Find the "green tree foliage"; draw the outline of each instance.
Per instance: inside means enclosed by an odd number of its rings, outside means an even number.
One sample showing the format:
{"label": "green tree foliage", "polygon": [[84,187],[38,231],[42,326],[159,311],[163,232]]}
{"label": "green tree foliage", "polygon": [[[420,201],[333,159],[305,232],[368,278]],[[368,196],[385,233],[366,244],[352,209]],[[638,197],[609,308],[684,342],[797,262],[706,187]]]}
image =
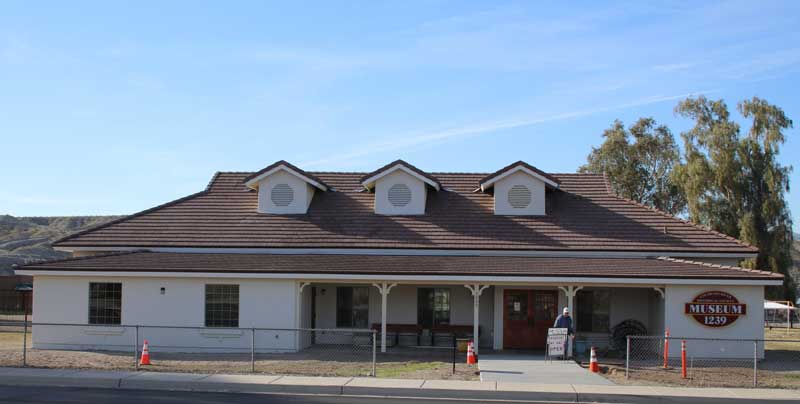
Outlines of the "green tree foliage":
{"label": "green tree foliage", "polygon": [[694,120],[694,127],[681,135],[684,142],[683,162],[673,169],[672,178],[686,196],[690,220],[745,241],[759,248],[758,258],[744,262],[745,266],[770,270],[787,275],[783,291],[770,290],[770,296],[794,300],[793,282],[788,275],[791,266],[792,222],[784,196],[789,189],[789,174],[792,168],[783,166],[776,160],[785,137],[783,131],[793,125],[781,109],[757,97],[738,103],[738,110],[744,118],[751,120],[750,130],[742,135],[739,125],[732,121],[726,104],[721,100],[710,100],[702,96],[681,101],[676,108],[678,115]]}
{"label": "green tree foliage", "polygon": [[673,214],[681,213],[685,209],[686,201],[679,188],[673,183],[670,174],[675,166],[680,163],[679,149],[669,129],[663,125],[657,125],[653,118],[642,118],[627,129],[618,119],[603,134],[605,140],[599,148],[594,148],[587,159],[587,164],[579,168],[579,172],[606,174],[615,192],[619,195],[645,204]]}
{"label": "green tree foliage", "polygon": [[677,114],[694,121],[694,127],[681,134],[684,145],[682,154],[669,129],[650,118],[642,118],[627,130],[619,120],[603,133],[604,143],[598,148],[593,148],[580,172],[606,173],[615,192],[622,196],[676,215],[686,213],[692,221],[745,241],[759,248],[758,257],[740,264],[747,267],[770,270],[786,275],[785,287],[768,290],[769,297],[795,300],[794,282],[789,275],[793,264],[791,255],[793,239],[791,217],[784,197],[789,188],[790,167],[784,167],[776,159],[785,140],[783,131],[792,127],[792,122],[780,108],[756,97],[737,104],[738,112],[751,123],[746,133],[732,120],[726,103],[722,100],[710,100],[701,96],[681,101],[675,109]]}

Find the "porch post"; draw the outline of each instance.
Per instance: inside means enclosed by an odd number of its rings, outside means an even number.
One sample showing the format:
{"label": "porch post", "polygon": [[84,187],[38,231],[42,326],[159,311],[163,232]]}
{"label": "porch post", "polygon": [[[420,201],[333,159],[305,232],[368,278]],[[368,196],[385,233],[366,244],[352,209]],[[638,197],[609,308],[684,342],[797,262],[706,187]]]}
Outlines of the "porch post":
{"label": "porch post", "polygon": [[491,285],[483,285],[475,284],[473,285],[464,285],[471,293],[473,297],[474,308],[473,319],[473,348],[476,355],[478,354],[479,336],[479,306],[480,296],[484,290]]}
{"label": "porch post", "polygon": [[381,295],[381,353],[386,352],[387,311],[387,305],[388,295],[391,289],[397,285],[396,283],[389,284],[385,282],[381,283],[382,284],[373,283],[373,286],[376,287]]}
{"label": "porch post", "polygon": [[[564,292],[567,299],[567,306],[569,310],[572,320],[573,332],[577,334],[577,317],[574,308],[574,298],[579,290],[583,289],[583,286],[577,286],[571,285],[564,287],[560,287],[558,288]],[[567,346],[567,357],[571,358],[572,354],[573,346],[572,341],[568,341]]]}
{"label": "porch post", "polygon": [[295,329],[296,327],[295,336],[296,350],[299,351],[302,349],[301,344],[301,334],[304,332],[300,330],[302,327],[302,301],[303,303],[302,294],[304,289],[312,283],[309,282],[299,281],[296,283],[297,287],[296,299],[295,322]]}

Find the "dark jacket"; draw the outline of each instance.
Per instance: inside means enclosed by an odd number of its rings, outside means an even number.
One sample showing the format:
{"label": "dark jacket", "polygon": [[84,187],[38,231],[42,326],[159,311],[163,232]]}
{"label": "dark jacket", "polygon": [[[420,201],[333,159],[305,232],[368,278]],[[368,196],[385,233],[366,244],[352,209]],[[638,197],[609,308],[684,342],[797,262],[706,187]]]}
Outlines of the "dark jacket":
{"label": "dark jacket", "polygon": [[572,317],[568,316],[559,315],[556,319],[553,328],[567,328],[568,330],[568,334],[571,335],[573,334],[572,323]]}

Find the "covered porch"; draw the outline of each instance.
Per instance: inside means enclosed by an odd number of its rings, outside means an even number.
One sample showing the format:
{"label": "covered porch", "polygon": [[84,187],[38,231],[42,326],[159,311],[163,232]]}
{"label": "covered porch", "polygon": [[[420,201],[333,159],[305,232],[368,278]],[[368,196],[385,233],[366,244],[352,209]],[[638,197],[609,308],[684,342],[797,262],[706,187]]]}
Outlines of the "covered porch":
{"label": "covered porch", "polygon": [[[647,334],[661,334],[664,329],[664,285],[562,284],[526,283],[461,283],[437,281],[415,283],[394,281],[360,282],[302,281],[299,306],[301,327],[319,329],[353,328],[360,329],[371,328],[378,332],[378,347],[381,353],[404,347],[451,347],[455,338],[475,341],[475,349],[536,351],[545,349],[547,331],[565,306],[570,309],[576,334],[575,347],[582,353],[590,344],[603,349],[612,345],[611,336],[614,326],[623,322],[635,322],[644,327]],[[304,345],[318,342],[305,340]]]}

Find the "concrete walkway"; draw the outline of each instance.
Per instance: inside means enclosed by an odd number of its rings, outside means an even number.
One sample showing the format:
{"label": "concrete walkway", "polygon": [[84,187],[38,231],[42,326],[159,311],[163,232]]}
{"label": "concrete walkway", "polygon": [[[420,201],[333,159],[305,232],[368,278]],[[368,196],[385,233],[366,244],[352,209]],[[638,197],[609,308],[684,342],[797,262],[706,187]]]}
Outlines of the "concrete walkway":
{"label": "concrete walkway", "polygon": [[0,385],[13,386],[53,386],[175,391],[309,394],[363,396],[446,398],[485,400],[519,400],[565,402],[618,402],[635,397],[715,398],[730,403],[738,399],[749,400],[800,400],[797,390],[764,389],[690,388],[643,386],[547,384],[477,381],[412,380],[370,378],[274,376],[270,375],[239,375],[109,371],[92,371],[53,369],[16,368],[0,368]]}
{"label": "concrete walkway", "polygon": [[509,353],[494,352],[481,354],[478,364],[482,381],[525,383],[550,384],[597,385],[612,385],[614,384],[602,376],[590,372],[573,361],[546,361],[543,354]]}

